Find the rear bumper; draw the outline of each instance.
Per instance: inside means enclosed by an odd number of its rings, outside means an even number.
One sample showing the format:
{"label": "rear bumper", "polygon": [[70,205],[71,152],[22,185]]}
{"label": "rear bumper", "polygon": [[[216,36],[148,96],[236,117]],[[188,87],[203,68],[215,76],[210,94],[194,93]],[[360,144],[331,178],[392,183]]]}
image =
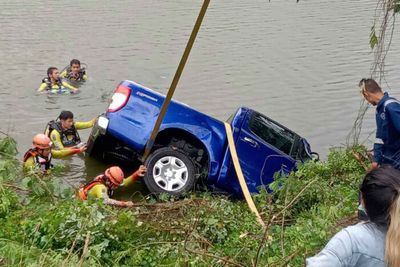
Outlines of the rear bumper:
{"label": "rear bumper", "polygon": [[109,121],[104,115],[100,115],[97,120],[93,127],[90,135],[87,142],[87,152],[90,156],[92,154],[96,141],[100,136],[104,136],[106,134]]}

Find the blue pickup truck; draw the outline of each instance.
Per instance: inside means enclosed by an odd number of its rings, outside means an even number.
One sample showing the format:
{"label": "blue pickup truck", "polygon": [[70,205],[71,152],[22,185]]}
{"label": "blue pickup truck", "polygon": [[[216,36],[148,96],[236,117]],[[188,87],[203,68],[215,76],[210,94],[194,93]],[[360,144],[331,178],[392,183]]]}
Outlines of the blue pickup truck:
{"label": "blue pickup truck", "polygon": [[[172,100],[169,106],[153,146],[152,151],[145,163],[148,169],[144,181],[150,192],[159,193],[164,192],[174,195],[179,195],[193,189],[196,183],[201,180],[211,188],[225,191],[239,197],[243,195],[235,172],[229,151],[224,123],[189,107],[182,103]],[[240,107],[227,121],[231,126],[239,160],[250,192],[254,193],[258,192],[258,187],[267,185],[272,181],[276,172],[288,173],[296,168],[296,164],[303,162],[313,157],[309,144],[304,138],[262,114],[246,107]],[[106,112],[99,117],[90,135],[88,142],[88,151],[89,155],[105,159],[126,160],[139,161],[154,126],[165,96],[134,82],[126,80],[120,83],[115,90],[110,104]]]}

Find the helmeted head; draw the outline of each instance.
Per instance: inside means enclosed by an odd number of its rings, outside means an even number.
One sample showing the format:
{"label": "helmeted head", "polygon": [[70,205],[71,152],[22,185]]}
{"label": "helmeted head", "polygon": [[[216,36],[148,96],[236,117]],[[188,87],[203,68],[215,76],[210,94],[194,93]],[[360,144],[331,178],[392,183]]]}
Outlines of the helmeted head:
{"label": "helmeted head", "polygon": [[32,140],[33,145],[39,152],[42,156],[47,157],[49,154],[51,150],[51,147],[52,143],[49,137],[44,134],[36,134],[33,138],[33,142]]}
{"label": "helmeted head", "polygon": [[113,166],[107,169],[106,168],[105,175],[107,176],[113,187],[118,187],[122,183],[124,178],[124,174],[121,168],[117,166]]}
{"label": "helmeted head", "polygon": [[33,138],[33,142],[32,142],[34,147],[40,149],[49,149],[51,146],[51,141],[49,137],[44,134],[36,134]]}

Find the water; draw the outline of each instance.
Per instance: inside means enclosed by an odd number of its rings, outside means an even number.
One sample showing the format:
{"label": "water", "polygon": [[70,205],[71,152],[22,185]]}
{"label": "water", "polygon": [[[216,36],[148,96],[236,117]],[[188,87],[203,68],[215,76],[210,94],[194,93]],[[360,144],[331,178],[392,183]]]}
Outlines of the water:
{"label": "water", "polygon": [[[308,138],[314,150],[325,156],[330,147],[344,144],[358,111],[361,97],[357,87],[358,80],[368,75],[373,58],[368,42],[376,1],[370,0],[333,1],[329,0],[289,1],[246,1],[232,0],[211,2],[177,89],[175,98],[223,121],[241,105],[252,107]],[[0,109],[0,130],[11,134],[18,142],[20,155],[30,147],[33,135],[42,131],[48,121],[57,117],[61,110],[72,110],[77,120],[88,120],[103,112],[106,108],[112,91],[121,80],[129,79],[165,93],[170,84],[201,6],[201,1],[166,1],[90,0],[84,1],[0,0]],[[79,95],[65,96],[52,96],[40,95],[35,92],[49,65],[62,69],[73,58],[77,58],[88,65],[89,80]],[[65,177],[74,183],[90,178],[104,169],[104,165],[90,158],[76,156],[62,161],[67,167]],[[393,40],[392,51],[388,54],[387,85],[394,96],[400,96],[396,88],[399,83],[399,39],[398,35]],[[374,130],[373,110],[371,109],[364,124],[364,137]],[[83,130],[80,135],[85,139],[91,130]]]}

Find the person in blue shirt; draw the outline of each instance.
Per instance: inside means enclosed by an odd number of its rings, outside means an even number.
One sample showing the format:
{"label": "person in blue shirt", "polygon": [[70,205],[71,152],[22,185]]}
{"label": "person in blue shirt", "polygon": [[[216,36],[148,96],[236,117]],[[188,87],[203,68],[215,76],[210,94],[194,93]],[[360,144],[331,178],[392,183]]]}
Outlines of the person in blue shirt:
{"label": "person in blue shirt", "polygon": [[328,243],[323,250],[313,257],[306,259],[306,266],[309,267],[378,267],[396,267],[400,266],[400,192],[400,171],[389,165],[384,165],[367,173],[360,187],[362,199],[362,203],[369,217],[369,221],[360,223],[346,228],[337,233]]}
{"label": "person in blue shirt", "polygon": [[359,84],[360,90],[366,101],[375,106],[376,106],[376,126],[377,124],[376,137],[373,150],[374,154],[371,170],[377,168],[383,164],[388,164],[400,170],[400,102],[394,98],[389,96],[388,92],[383,92],[381,88],[375,80],[371,79],[362,79]]}

